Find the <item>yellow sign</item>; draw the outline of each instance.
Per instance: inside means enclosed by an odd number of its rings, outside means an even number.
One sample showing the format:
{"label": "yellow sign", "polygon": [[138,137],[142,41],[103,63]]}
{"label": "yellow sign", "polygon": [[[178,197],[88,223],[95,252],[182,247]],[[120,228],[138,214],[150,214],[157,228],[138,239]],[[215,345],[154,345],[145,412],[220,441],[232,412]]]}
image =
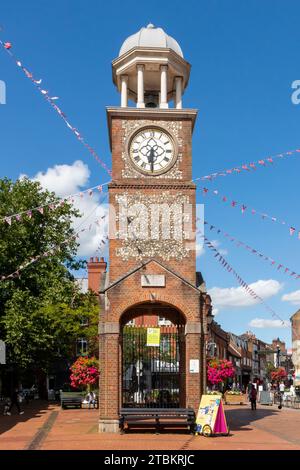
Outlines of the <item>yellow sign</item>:
{"label": "yellow sign", "polygon": [[222,398],[221,394],[219,395],[202,395],[201,401],[198,412],[196,420],[196,432],[209,436],[213,433],[223,433],[227,434],[228,430],[222,402]]}
{"label": "yellow sign", "polygon": [[147,328],[147,341],[146,345],[149,346],[159,347],[160,345],[160,328]]}

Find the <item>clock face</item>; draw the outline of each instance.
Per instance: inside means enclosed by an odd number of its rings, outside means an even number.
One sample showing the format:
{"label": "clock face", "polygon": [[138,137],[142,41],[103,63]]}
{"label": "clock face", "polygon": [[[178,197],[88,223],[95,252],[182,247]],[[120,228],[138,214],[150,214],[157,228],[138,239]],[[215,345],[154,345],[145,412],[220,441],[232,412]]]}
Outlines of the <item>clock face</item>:
{"label": "clock face", "polygon": [[164,172],[173,165],[176,157],[175,152],[175,147],[173,139],[166,131],[158,128],[144,128],[134,135],[130,142],[129,149],[130,158],[134,165],[140,171],[149,175],[156,175]]}

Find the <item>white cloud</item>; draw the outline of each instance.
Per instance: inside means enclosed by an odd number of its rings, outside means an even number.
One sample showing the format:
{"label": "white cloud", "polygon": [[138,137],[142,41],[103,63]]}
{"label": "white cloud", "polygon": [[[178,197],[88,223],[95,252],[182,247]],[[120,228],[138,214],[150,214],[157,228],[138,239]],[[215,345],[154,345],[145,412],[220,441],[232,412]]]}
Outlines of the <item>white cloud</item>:
{"label": "white cloud", "polygon": [[[77,197],[74,198],[74,207],[79,210],[82,216],[74,219],[73,226],[76,232],[82,229],[86,230],[80,234],[79,241],[78,255],[82,257],[88,257],[97,254],[103,255],[103,247],[105,251],[106,246],[101,243],[107,233],[108,221],[107,217],[103,220],[99,218],[108,213],[108,207],[102,203],[104,195],[94,190],[92,197],[85,193],[83,198]],[[71,165],[64,164],[55,166],[47,169],[46,172],[39,172],[31,179],[35,181],[39,181],[43,188],[55,192],[57,196],[62,198],[71,194],[77,193],[87,188],[87,185],[89,181],[90,171],[87,165],[78,159]],[[97,252],[100,245],[102,248],[102,253]],[[94,222],[99,219],[99,225]],[[24,177],[26,175],[21,175],[20,178]]]}
{"label": "white cloud", "polygon": [[[220,309],[221,308],[228,308],[249,307],[258,303],[260,301],[255,299],[241,286],[239,287],[224,288],[214,287],[208,291],[210,296],[211,296],[213,305]],[[254,283],[248,285],[257,295],[264,299],[270,298],[275,295],[280,291],[283,286],[278,281],[270,279],[271,280],[259,280]]]}
{"label": "white cloud", "polygon": [[71,165],[64,164],[62,165],[56,165],[52,168],[48,168],[46,172],[38,172],[33,179],[40,182],[43,188],[47,189],[56,193],[60,198],[77,192],[87,184],[89,179],[90,173],[88,166],[78,159]]}
{"label": "white cloud", "polygon": [[286,321],[266,319],[260,318],[255,318],[250,321],[249,326],[253,328],[290,328],[290,322],[286,320]]}
{"label": "white cloud", "polygon": [[299,306],[300,304],[300,290],[296,290],[296,291],[291,292],[288,294],[283,295],[281,299],[283,301],[289,302],[293,305]]}

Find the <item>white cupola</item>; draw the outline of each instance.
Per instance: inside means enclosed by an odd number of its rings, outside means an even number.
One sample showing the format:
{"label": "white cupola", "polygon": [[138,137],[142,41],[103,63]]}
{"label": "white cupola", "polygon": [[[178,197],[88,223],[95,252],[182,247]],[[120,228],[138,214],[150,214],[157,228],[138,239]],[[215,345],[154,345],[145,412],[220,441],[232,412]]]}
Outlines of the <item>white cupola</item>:
{"label": "white cupola", "polygon": [[164,109],[169,107],[169,101],[174,100],[175,106],[178,109],[182,108],[182,95],[188,83],[190,71],[190,65],[183,57],[183,53],[179,45],[175,39],[165,33],[162,28],[156,28],[153,24],[149,24],[136,33],[128,37],[124,42],[120,50],[118,58],[112,62],[113,76],[113,81],[117,87],[121,94],[121,107],[128,107],[128,98],[136,102],[138,108],[142,108],[147,107]]}

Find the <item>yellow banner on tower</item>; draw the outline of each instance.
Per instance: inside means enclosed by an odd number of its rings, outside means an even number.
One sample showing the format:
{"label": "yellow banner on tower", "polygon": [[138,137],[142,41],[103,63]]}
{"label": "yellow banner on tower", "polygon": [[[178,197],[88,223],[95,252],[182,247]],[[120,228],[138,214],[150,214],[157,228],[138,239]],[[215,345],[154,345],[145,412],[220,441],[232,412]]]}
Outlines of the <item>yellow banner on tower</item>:
{"label": "yellow banner on tower", "polygon": [[146,344],[147,346],[158,347],[160,346],[160,328],[147,328],[147,342]]}

